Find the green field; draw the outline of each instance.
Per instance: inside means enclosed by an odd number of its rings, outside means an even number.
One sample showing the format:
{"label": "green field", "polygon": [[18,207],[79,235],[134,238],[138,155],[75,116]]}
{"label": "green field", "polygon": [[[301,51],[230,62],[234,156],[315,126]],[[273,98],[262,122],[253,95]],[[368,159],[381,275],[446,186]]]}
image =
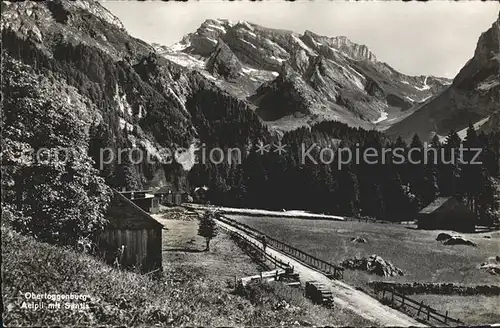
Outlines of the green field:
{"label": "green field", "polygon": [[469,325],[480,325],[485,324],[500,323],[500,297],[484,296],[480,295],[468,296],[446,295],[412,295],[412,298],[418,301],[423,301],[428,304],[430,304],[436,309],[442,313],[448,311],[449,317],[458,318]]}
{"label": "green field", "polygon": [[[394,281],[450,282],[468,284],[494,284],[500,282],[500,278],[476,268],[489,257],[498,255],[500,251],[500,232],[469,234],[461,234],[479,245],[476,247],[460,245],[447,246],[435,240],[440,231],[428,231],[418,230],[409,225],[370,223],[351,221],[338,221],[259,217],[229,216],[269,235],[330,263],[336,263],[350,257],[376,254],[389,261],[404,271],[406,276],[385,278]],[[366,275],[361,272],[348,271],[346,275],[346,280],[353,279],[355,283],[365,280],[384,280],[384,278],[371,275]],[[365,244],[352,243],[350,239],[357,236],[363,237],[369,241]],[[485,235],[491,236],[491,239],[484,238]]]}
{"label": "green field", "polygon": [[[337,221],[279,218],[231,215],[233,219],[250,226],[288,244],[333,264],[354,256],[368,256],[375,253],[404,271],[405,275],[400,277],[383,277],[372,275],[362,271],[345,270],[344,281],[350,284],[370,291],[367,282],[373,280],[382,280],[400,282],[450,282],[464,284],[500,284],[500,278],[476,267],[490,257],[500,254],[500,232],[465,234],[461,235],[477,243],[477,247],[459,245],[447,246],[435,240],[440,231],[423,231],[409,225],[370,223],[351,221]],[[496,322],[500,321],[499,310],[491,304],[500,304],[500,296],[491,297],[475,296],[470,297],[431,295],[414,295],[420,300],[443,311],[449,310],[451,314],[469,324],[477,324],[484,320]],[[352,243],[350,239],[357,236],[363,237],[368,240],[366,244]],[[491,236],[490,240],[484,237]]]}

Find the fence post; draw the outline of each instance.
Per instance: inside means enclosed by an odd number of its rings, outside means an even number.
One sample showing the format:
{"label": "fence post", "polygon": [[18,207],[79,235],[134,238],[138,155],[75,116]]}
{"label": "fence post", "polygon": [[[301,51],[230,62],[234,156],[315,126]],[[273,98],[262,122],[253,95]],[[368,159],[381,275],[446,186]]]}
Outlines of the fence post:
{"label": "fence post", "polygon": [[427,306],[427,321],[431,320],[430,319],[430,306]]}
{"label": "fence post", "polygon": [[417,318],[420,314],[421,310],[423,306],[423,301],[421,301],[418,311],[417,316]]}
{"label": "fence post", "polygon": [[448,311],[446,311],[445,316],[445,324],[447,324],[448,315]]}
{"label": "fence post", "polygon": [[391,301],[391,305],[394,305],[394,291],[390,291],[392,292]]}

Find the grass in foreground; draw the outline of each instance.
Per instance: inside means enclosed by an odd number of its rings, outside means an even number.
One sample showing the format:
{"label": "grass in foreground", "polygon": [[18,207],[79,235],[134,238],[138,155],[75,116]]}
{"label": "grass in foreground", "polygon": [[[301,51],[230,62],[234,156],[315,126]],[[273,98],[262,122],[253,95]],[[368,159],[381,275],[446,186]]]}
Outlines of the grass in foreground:
{"label": "grass in foreground", "polygon": [[[130,272],[116,270],[91,256],[79,253],[72,250],[38,242],[32,238],[20,235],[9,228],[2,227],[2,281],[4,313],[3,320],[5,326],[45,326],[49,325],[66,326],[70,325],[87,326],[105,325],[148,326],[156,325],[165,326],[234,326],[267,325],[272,326],[311,323],[319,325],[370,325],[361,319],[340,311],[331,311],[311,303],[302,297],[300,291],[283,286],[277,287],[274,292],[270,293],[265,302],[257,303],[246,297],[234,294],[223,277],[213,276],[223,269],[206,270],[210,265],[202,266],[186,263],[168,268],[164,279],[154,280],[146,276]],[[68,309],[63,306],[59,309],[49,309],[47,306],[38,310],[21,308],[25,292],[65,294],[86,294],[91,296],[91,301],[85,302],[89,309]],[[233,258],[227,258],[226,269],[234,265]],[[290,306],[280,307],[284,300]]]}

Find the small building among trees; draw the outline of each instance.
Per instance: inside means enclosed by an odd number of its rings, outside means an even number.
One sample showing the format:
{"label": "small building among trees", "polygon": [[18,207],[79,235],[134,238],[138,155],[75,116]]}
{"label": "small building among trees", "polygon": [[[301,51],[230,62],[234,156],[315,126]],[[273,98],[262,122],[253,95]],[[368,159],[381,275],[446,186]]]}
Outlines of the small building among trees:
{"label": "small building among trees", "polygon": [[154,193],[155,197],[160,204],[169,206],[173,206],[180,205],[184,202],[188,202],[191,198],[187,192],[185,192],[174,190],[168,187],[163,187]]}
{"label": "small building among trees", "polygon": [[152,191],[146,190],[139,191],[122,191],[121,194],[145,211],[156,215],[159,211],[159,200]]}
{"label": "small building among trees", "polygon": [[143,272],[148,272],[162,269],[162,235],[163,225],[154,219],[144,210],[129,199],[119,192],[113,189],[113,196],[105,217],[110,221],[102,232],[98,233],[97,240],[98,253],[105,259],[108,264],[118,264],[122,267],[133,268],[138,268]]}
{"label": "small building among trees", "polygon": [[418,228],[421,229],[438,229],[459,231],[462,232],[474,232],[477,218],[473,212],[463,204],[453,197],[439,197],[419,212],[417,216]]}

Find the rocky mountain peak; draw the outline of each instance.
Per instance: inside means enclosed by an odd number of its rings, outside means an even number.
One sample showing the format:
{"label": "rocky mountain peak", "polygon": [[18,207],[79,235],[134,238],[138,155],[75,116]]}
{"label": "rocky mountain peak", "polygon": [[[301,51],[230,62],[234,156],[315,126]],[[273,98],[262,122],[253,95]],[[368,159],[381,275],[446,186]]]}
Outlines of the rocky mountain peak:
{"label": "rocky mountain peak", "polygon": [[216,47],[214,51],[209,58],[206,63],[206,68],[210,73],[214,74],[219,75],[227,79],[237,78],[241,74],[242,68],[241,63],[235,55],[222,39],[219,39]]}
{"label": "rocky mountain peak", "polygon": [[475,57],[480,58],[485,60],[489,60],[495,57],[500,61],[499,53],[500,55],[500,11],[499,16],[497,20],[493,23],[490,29],[485,32],[481,34],[475,52]]}
{"label": "rocky mountain peak", "polygon": [[329,37],[321,36],[311,31],[305,30],[303,37],[304,41],[310,46],[314,48],[321,48],[325,51],[328,51],[328,48],[339,51],[343,54],[355,60],[366,60],[374,62],[377,62],[376,56],[371,52],[367,46],[353,42],[345,36]]}
{"label": "rocky mountain peak", "polygon": [[[408,139],[416,132],[424,139],[436,134],[442,137],[448,134],[450,130],[461,131],[463,136],[470,122],[480,129],[484,129],[488,131],[498,130],[498,125],[492,129],[492,123],[495,124],[500,110],[500,14],[499,17],[486,32],[482,33],[478,41],[474,55],[465,65],[453,80],[452,84],[431,101],[427,102],[411,115],[391,126],[387,133],[395,135],[400,135]],[[427,82],[431,81],[430,77]]]}

